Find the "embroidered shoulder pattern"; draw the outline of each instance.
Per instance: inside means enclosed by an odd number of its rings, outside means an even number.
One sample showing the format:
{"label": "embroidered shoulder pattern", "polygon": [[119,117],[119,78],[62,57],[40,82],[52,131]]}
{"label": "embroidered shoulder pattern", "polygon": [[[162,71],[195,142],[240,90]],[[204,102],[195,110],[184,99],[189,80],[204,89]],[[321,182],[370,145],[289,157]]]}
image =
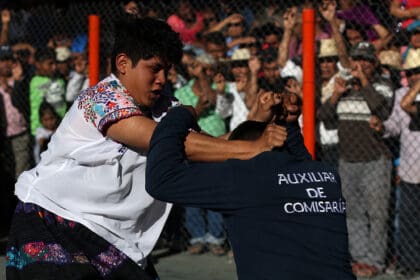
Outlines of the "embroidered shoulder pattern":
{"label": "embroidered shoulder pattern", "polygon": [[121,119],[136,115],[142,115],[142,113],[132,97],[128,93],[128,91],[116,80],[104,80],[97,85],[89,88],[81,92],[81,93],[78,97],[78,109],[83,110],[83,114],[86,121],[93,123],[96,128],[102,133],[104,132],[109,125]]}

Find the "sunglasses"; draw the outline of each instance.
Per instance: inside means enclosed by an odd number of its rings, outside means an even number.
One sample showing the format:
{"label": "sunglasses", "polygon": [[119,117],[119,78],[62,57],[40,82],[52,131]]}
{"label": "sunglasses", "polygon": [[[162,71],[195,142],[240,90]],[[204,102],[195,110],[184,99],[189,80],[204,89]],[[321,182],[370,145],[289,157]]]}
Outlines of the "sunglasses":
{"label": "sunglasses", "polygon": [[231,27],[239,27],[243,25],[243,23],[242,22],[239,22],[235,23],[230,23],[226,26]]}
{"label": "sunglasses", "polygon": [[337,62],[338,60],[338,58],[336,57],[321,57],[323,58],[318,58],[318,62],[321,64],[322,63],[330,63]]}

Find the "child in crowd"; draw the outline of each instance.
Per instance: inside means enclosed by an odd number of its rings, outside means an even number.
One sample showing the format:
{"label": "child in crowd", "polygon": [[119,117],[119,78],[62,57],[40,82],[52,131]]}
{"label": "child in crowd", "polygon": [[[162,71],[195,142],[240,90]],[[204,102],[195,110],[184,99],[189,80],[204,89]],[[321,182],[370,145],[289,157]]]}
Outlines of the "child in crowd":
{"label": "child in crowd", "polygon": [[39,116],[39,108],[42,102],[44,101],[52,105],[55,111],[62,117],[63,117],[66,111],[65,92],[65,84],[63,79],[55,78],[56,64],[56,52],[52,49],[38,49],[35,54],[36,75],[31,79],[30,86],[30,106],[31,114],[30,118],[32,135],[35,135],[37,128],[41,126]]}
{"label": "child in crowd", "polygon": [[40,104],[39,115],[41,126],[36,129],[35,139],[36,139],[34,150],[34,157],[37,164],[40,160],[40,154],[47,149],[47,147],[52,135],[58,127],[60,121],[60,117],[51,105],[46,102]]}

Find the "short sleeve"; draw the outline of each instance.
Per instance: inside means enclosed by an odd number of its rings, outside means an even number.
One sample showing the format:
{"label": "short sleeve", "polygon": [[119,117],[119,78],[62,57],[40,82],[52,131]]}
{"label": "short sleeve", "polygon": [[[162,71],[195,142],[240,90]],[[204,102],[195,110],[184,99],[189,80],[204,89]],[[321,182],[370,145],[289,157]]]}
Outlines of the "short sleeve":
{"label": "short sleeve", "polygon": [[104,136],[107,130],[110,125],[122,119],[134,116],[143,115],[142,111],[139,108],[132,97],[128,93],[126,89],[116,81],[109,82],[102,82],[95,86],[87,89],[80,94],[78,98],[78,109],[83,112],[84,118],[87,122],[91,122]]}

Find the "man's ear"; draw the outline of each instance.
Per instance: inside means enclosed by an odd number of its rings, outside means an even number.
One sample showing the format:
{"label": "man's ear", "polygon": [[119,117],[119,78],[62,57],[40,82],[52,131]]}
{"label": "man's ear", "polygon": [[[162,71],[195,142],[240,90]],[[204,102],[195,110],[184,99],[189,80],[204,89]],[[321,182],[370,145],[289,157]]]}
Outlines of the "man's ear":
{"label": "man's ear", "polygon": [[121,75],[125,75],[128,69],[131,68],[131,60],[125,53],[121,53],[117,55],[115,59],[116,68]]}

